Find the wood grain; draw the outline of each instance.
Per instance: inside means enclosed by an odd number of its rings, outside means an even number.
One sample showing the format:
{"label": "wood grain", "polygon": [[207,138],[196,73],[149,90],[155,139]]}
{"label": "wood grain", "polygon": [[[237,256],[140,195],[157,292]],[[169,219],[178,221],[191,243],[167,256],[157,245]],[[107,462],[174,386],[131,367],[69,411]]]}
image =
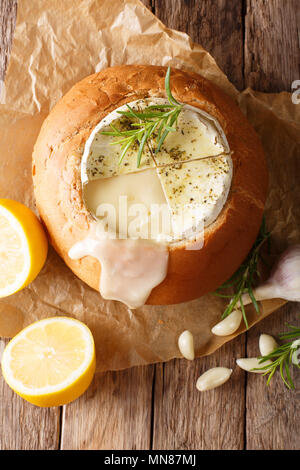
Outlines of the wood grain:
{"label": "wood grain", "polygon": [[0,80],[4,79],[5,72],[7,68],[8,61],[11,45],[13,33],[15,26],[17,6],[17,0],[0,0]]}
{"label": "wood grain", "polygon": [[175,29],[186,32],[191,37],[193,41],[202,45],[215,59],[220,67],[223,71],[237,88],[242,89],[244,85],[243,78],[243,18],[242,14],[243,0],[232,0],[229,2],[225,0],[190,0],[186,1],[178,0],[153,0],[155,14],[169,27]]}
{"label": "wood grain", "polygon": [[300,78],[300,50],[299,46],[300,30],[300,7],[299,0],[247,0],[247,9],[245,21],[245,85],[261,91],[269,92],[290,91],[292,81]]}
{"label": "wood grain", "polygon": [[[239,337],[232,343],[226,346],[210,357],[199,359],[192,363],[184,360],[176,360],[156,367],[156,377],[154,393],[154,418],[153,449],[244,449],[244,421],[245,417],[244,382],[240,371],[236,370],[231,381],[220,389],[200,394],[195,387],[198,376],[209,368],[216,366],[234,367],[234,357],[245,354],[245,337]],[[169,27],[185,31],[189,34],[194,42],[198,42],[212,54],[233,83],[242,89],[243,83],[243,66],[242,2],[238,0],[231,1],[228,9],[228,3],[222,0],[194,1],[183,2],[178,0],[155,0],[155,14]],[[234,395],[234,400],[230,399]]]}
{"label": "wood grain", "polygon": [[[261,91],[272,92],[285,90],[289,91],[292,81],[300,77],[300,50],[298,45],[300,18],[299,1],[289,0],[283,2],[279,0],[264,1],[260,0],[248,0],[245,22],[246,29],[245,40],[245,84]],[[296,381],[298,392],[289,392],[282,384],[278,373],[269,388],[265,387],[265,378],[259,377],[255,374],[247,374],[247,380],[246,421],[247,449],[300,449],[300,427],[299,420],[295,419],[295,412],[299,409],[300,395],[300,378],[298,373]],[[299,318],[300,304],[288,304],[270,317],[251,329],[247,336],[247,357],[258,355],[258,338],[261,333],[277,334],[286,330],[285,323],[298,324]]]}
{"label": "wood grain", "polygon": [[151,408],[154,365],[145,367],[138,367],[119,372],[110,372],[96,376],[92,384],[84,396],[69,405],[64,407],[61,449],[149,449],[151,438]]}
{"label": "wood grain", "polygon": [[[231,344],[227,344],[210,357],[196,360],[192,362],[184,360],[176,360],[156,366],[156,375],[154,397],[154,418],[153,449],[183,449],[187,450],[196,449],[214,450],[219,449],[236,450],[244,448],[245,404],[244,380],[242,371],[235,367],[235,357],[244,354],[244,346],[245,336],[234,340]],[[234,369],[231,379],[223,386],[209,392],[199,392],[195,386],[198,377],[207,370],[217,366],[222,366]]]}
{"label": "wood grain", "polygon": [[[28,403],[19,397],[9,388],[0,373],[0,450],[17,450],[57,449],[59,446],[60,424],[60,408],[44,409],[38,408]],[[8,60],[15,23],[17,6],[17,0],[0,0],[0,79],[4,78]],[[0,358],[6,342],[2,339],[0,339]]]}
{"label": "wood grain", "polygon": [[[233,365],[236,357],[256,355],[258,338],[261,332],[277,333],[285,330],[284,321],[298,322],[299,305],[289,304],[278,312],[254,327],[248,334],[238,338],[209,357],[190,362],[183,360],[175,360],[168,363],[97,375],[88,391],[78,400],[63,408],[62,418],[59,409],[39,409],[27,403],[12,392],[0,376],[0,449],[134,449],[300,449],[299,408],[300,375],[294,376],[298,391],[293,393],[286,391],[279,378],[275,378],[270,388],[266,388],[264,377],[245,373]],[[298,41],[299,29],[299,0],[154,0],[143,0],[144,4],[168,26],[185,32],[202,45],[215,57],[219,65],[237,87],[250,86],[263,91],[290,90],[291,81],[300,78]],[[0,0],[0,79],[4,78],[15,20],[17,0]],[[195,383],[198,376],[207,369],[217,364],[234,368],[232,379],[221,388],[211,392],[201,393],[196,390]],[[0,355],[6,343],[0,339]]]}
{"label": "wood grain", "polygon": [[[279,373],[275,375],[269,387],[266,387],[266,378],[255,374],[247,374],[246,423],[247,449],[284,450],[299,450],[300,446],[300,421],[299,417],[300,403],[300,373],[294,368],[293,378],[296,389],[295,391],[290,391],[286,388],[281,380]],[[286,323],[297,325],[299,321],[300,304],[288,304],[258,324],[249,331],[247,342],[247,356],[251,357],[259,355],[258,341],[260,334],[265,333],[273,335],[276,337],[279,333],[287,331]]]}
{"label": "wood grain", "polygon": [[[14,393],[4,381],[2,374],[0,374],[0,450],[41,450],[48,449],[50,450],[59,448],[60,425],[60,408],[55,408],[41,409],[30,404]],[[0,360],[6,343],[3,339],[0,342]]]}

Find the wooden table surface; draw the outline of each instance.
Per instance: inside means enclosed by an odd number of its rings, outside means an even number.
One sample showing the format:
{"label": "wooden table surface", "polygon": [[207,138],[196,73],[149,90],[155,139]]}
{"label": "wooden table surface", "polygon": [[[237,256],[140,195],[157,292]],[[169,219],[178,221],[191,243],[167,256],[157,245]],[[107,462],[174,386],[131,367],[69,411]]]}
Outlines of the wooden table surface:
{"label": "wooden table surface", "polygon": [[[219,389],[201,394],[195,388],[196,379],[204,370],[220,364],[234,368],[236,357],[258,355],[258,334],[265,332],[276,334],[285,330],[285,322],[299,323],[299,305],[290,303],[268,318],[209,357],[191,362],[183,360],[97,375],[87,392],[79,399],[69,405],[60,408],[40,409],[29,404],[13,393],[0,377],[0,449],[229,449],[300,449],[300,372],[295,376],[296,392],[287,391],[277,376],[270,387],[266,387],[264,378],[255,374],[246,374],[241,370],[235,371],[234,378]],[[232,82],[241,90],[248,86],[264,92],[290,91],[293,80],[300,79],[299,27],[300,23],[300,8],[298,0],[144,0],[145,4],[168,26],[186,32],[212,54]],[[0,80],[4,76],[13,32],[17,5],[17,0],[0,0]],[[6,342],[0,339],[0,355]]]}

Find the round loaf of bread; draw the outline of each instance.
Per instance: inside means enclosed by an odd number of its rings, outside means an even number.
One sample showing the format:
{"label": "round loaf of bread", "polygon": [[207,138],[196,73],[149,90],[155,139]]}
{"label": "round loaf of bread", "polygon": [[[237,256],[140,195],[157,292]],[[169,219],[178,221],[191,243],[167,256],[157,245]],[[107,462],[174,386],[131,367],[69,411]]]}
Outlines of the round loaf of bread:
{"label": "round loaf of bread", "polygon": [[[80,81],[56,104],[43,124],[33,152],[33,179],[37,208],[48,231],[50,240],[55,249],[74,273],[91,287],[98,290],[101,267],[97,259],[89,256],[73,261],[68,255],[70,248],[77,242],[86,237],[93,219],[83,201],[80,165],[86,141],[97,124],[112,111],[126,103],[154,96],[165,97],[165,67],[145,65],[125,65],[105,69]],[[256,133],[236,104],[215,85],[198,74],[172,69],[171,76],[172,93],[178,101],[203,110],[217,120],[224,132],[230,148],[233,170],[231,185],[226,202],[216,220],[205,228],[203,248],[197,250],[187,249],[184,243],[169,246],[169,259],[167,275],[163,282],[153,289],[148,299],[148,304],[172,304],[194,299],[213,291],[232,275],[248,254],[258,233],[262,218],[268,188],[268,173],[262,146]]]}

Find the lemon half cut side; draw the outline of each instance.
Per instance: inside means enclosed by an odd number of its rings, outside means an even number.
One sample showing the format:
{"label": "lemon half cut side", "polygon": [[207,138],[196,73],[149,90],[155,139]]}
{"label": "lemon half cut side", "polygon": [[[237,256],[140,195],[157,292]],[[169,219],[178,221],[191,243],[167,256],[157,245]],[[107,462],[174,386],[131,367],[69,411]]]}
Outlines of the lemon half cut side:
{"label": "lemon half cut side", "polygon": [[20,202],[8,199],[0,199],[0,297],[6,297],[20,290],[33,281],[43,267],[47,256],[48,244],[46,235],[42,226],[35,214],[30,209]]}
{"label": "lemon half cut side", "polygon": [[24,329],[11,340],[4,350],[1,363],[4,378],[9,386],[19,395],[32,404],[43,407],[60,406],[68,403],[79,397],[89,386],[94,375],[96,362],[94,340],[91,332],[87,326],[78,320],[67,317],[53,317],[35,322]]}

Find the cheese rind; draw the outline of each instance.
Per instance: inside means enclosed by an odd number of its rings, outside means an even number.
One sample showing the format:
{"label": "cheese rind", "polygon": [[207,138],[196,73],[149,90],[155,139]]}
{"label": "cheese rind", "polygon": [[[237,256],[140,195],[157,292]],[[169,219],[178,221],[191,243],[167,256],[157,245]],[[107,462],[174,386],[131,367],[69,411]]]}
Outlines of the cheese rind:
{"label": "cheese rind", "polygon": [[[227,144],[224,140],[224,138],[219,132],[213,119],[208,117],[195,108],[185,105],[178,118],[176,126],[176,132],[170,132],[163,143],[159,152],[154,154],[157,166],[161,166],[175,163],[204,158],[221,154],[227,152]],[[156,144],[152,144],[152,148],[154,152],[156,148]]]}
{"label": "cheese rind", "polygon": [[[168,227],[158,233],[156,240],[171,243],[177,242],[199,233],[217,218],[227,199],[232,177],[232,162],[226,138],[218,122],[211,115],[186,104],[179,115],[176,132],[169,132],[159,152],[155,153],[156,141],[151,141],[145,146],[140,167],[137,168],[136,161],[138,144],[129,150],[120,164],[121,145],[114,143],[118,137],[102,134],[102,132],[111,130],[111,124],[123,131],[132,121],[117,112],[129,110],[125,105],[113,111],[98,124],[87,141],[81,165],[85,201],[90,211],[96,216],[98,204],[113,204],[118,220],[121,210],[117,205],[120,196],[127,196],[128,200],[136,204],[146,204],[146,212],[150,214],[150,203],[163,203],[164,197],[170,212],[172,230]],[[129,103],[132,109],[141,111],[148,106],[167,104],[167,99],[154,97]],[[149,225],[149,221],[143,220],[144,228]]]}
{"label": "cheese rind", "polygon": [[[137,169],[137,159],[138,145],[136,144],[129,148],[121,163],[119,163],[122,149],[120,144],[114,143],[122,138],[103,134],[101,132],[110,132],[114,129],[110,127],[112,123],[118,130],[122,131],[130,127],[130,121],[126,118],[120,115],[118,111],[129,111],[125,105],[116,109],[103,119],[100,122],[94,129],[86,143],[81,165],[81,175],[82,183],[100,178],[107,178],[119,175],[131,173],[148,169],[155,166],[150,149],[146,144],[144,148],[143,157],[140,165]],[[143,101],[139,100],[129,104],[135,110],[141,109]]]}
{"label": "cheese rind", "polygon": [[[126,238],[129,233],[133,236],[134,229],[136,226],[136,232],[141,235],[141,238],[152,238],[154,231],[150,215],[154,205],[161,207],[165,205],[168,212],[168,207],[161,184],[155,169],[149,169],[142,172],[116,176],[111,178],[93,180],[83,186],[83,194],[86,205],[93,215],[98,218],[98,223],[106,227],[112,236],[112,231],[116,231],[119,238]],[[158,236],[160,235],[159,228],[154,232]]]}
{"label": "cheese rind", "polygon": [[[131,123],[136,121],[120,115],[119,111],[128,111],[126,104],[116,109],[99,122],[87,140],[82,160],[82,170],[81,175],[83,183],[89,180],[108,177],[140,171],[159,166],[217,155],[228,151],[228,146],[226,138],[216,120],[197,108],[185,105],[180,113],[176,126],[176,132],[169,132],[159,152],[155,153],[156,144],[155,139],[150,140],[144,147],[140,166],[137,167],[138,142],[130,147],[119,165],[119,161],[122,151],[121,144],[116,144],[122,137],[101,134],[112,131],[111,124],[121,131],[131,128]],[[138,100],[128,103],[132,109],[142,111],[148,106],[169,104],[166,99],[156,97]]]}
{"label": "cheese rind", "polygon": [[173,229],[184,237],[186,233],[192,230],[196,231],[208,226],[217,218],[227,199],[232,177],[232,163],[230,155],[224,155],[215,157],[181,163],[163,168],[158,168],[157,170],[172,216]]}

